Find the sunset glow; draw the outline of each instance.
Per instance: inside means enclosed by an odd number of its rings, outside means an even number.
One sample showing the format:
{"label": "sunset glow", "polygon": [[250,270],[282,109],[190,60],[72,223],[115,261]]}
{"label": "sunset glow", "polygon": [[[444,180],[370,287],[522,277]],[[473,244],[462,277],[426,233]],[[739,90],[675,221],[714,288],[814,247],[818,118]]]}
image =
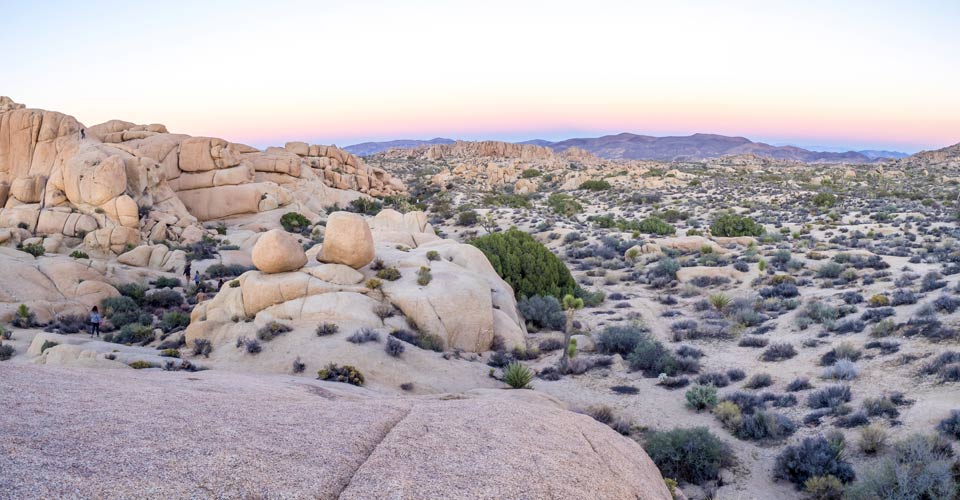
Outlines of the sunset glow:
{"label": "sunset glow", "polygon": [[[8,19],[0,39],[7,55],[0,92],[30,106],[67,111],[88,125],[115,118],[142,123],[164,123],[171,131],[221,137],[262,147],[294,139],[343,145],[369,140],[444,137],[471,139],[558,139],[623,132],[656,135],[684,135],[699,132],[739,135],[768,142],[806,146],[897,149],[911,152],[960,142],[960,66],[955,59],[960,51],[960,2],[889,2],[657,2],[601,0],[590,2],[501,2],[375,1],[172,3],[147,8],[128,3],[43,5],[21,2],[4,6]],[[35,37],[39,25],[55,37]],[[111,25],[109,37],[100,27]]]}

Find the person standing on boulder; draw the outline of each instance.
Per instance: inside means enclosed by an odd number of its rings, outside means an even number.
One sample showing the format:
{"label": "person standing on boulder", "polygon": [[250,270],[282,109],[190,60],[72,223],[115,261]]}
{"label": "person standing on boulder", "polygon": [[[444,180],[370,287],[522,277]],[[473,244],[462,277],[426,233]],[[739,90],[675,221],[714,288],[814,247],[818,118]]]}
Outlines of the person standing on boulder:
{"label": "person standing on boulder", "polygon": [[98,338],[100,335],[100,327],[102,319],[97,306],[93,306],[89,316],[90,330],[90,334],[92,338],[95,334]]}
{"label": "person standing on boulder", "polygon": [[187,280],[189,280],[191,276],[191,263],[188,261],[185,266],[184,273],[185,277],[186,275]]}

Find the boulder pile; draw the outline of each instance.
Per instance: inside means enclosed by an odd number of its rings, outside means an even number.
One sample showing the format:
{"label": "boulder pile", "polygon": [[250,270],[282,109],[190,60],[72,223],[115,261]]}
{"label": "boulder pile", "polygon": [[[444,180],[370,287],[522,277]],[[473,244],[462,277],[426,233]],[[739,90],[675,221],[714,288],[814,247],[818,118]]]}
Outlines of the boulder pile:
{"label": "boulder pile", "polygon": [[336,147],[291,143],[282,148],[258,149],[212,137],[195,137],[171,133],[160,124],[140,125],[115,119],[89,128],[71,116],[56,112],[26,108],[6,97],[0,98],[0,229],[13,230],[6,239],[18,243],[29,237],[57,235],[81,240],[87,250],[120,254],[145,241],[192,243],[200,240],[204,234],[200,222],[291,207],[298,212],[319,213],[327,206],[346,203],[359,196],[388,196],[405,192],[401,181]]}

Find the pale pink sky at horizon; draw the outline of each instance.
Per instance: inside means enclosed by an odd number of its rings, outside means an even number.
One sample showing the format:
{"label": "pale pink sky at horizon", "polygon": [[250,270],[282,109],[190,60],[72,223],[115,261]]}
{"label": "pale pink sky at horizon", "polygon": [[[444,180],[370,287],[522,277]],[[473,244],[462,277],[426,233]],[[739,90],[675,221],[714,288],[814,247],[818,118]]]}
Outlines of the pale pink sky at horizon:
{"label": "pale pink sky at horizon", "polygon": [[89,125],[115,118],[141,123],[164,123],[173,132],[216,136],[261,147],[293,140],[344,145],[371,140],[448,138],[513,140],[560,139],[626,132],[650,135],[687,135],[698,132],[745,136],[756,141],[816,148],[895,149],[910,152],[960,143],[960,31],[955,29],[960,3],[953,0],[864,0],[795,2],[772,0],[592,1],[491,0],[483,3],[430,0],[282,1],[187,2],[177,0],[163,9],[148,9],[126,2],[103,2],[94,9],[73,2],[21,3],[5,6],[10,21],[0,35],[6,57],[2,93],[31,106],[67,112]]}

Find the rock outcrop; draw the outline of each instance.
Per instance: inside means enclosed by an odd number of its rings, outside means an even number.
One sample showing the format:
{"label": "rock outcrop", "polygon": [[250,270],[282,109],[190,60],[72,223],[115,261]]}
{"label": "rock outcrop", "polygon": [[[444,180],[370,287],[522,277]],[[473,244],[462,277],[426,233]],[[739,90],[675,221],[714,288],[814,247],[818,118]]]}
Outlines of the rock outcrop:
{"label": "rock outcrop", "polygon": [[206,497],[334,498],[349,499],[394,498],[601,498],[615,500],[671,500],[670,493],[656,467],[638,444],[590,418],[564,409],[556,400],[532,391],[481,390],[427,398],[379,398],[369,391],[342,384],[221,372],[174,373],[152,370],[95,370],[0,364],[0,405],[5,411],[0,430],[7,442],[0,453],[5,468],[0,483],[11,498],[104,498],[150,496],[169,498]]}
{"label": "rock outcrop", "polygon": [[368,166],[356,157],[336,147],[289,143],[283,148],[269,148],[265,151],[211,137],[195,137],[170,133],[162,124],[139,125],[116,119],[88,128],[70,116],[55,112],[27,108],[3,97],[0,101],[0,228],[23,228],[36,235],[60,235],[81,238],[88,250],[121,253],[145,241],[194,243],[203,236],[200,222],[291,207],[296,211],[315,214],[332,205],[342,205],[359,196],[386,196],[404,193],[403,184],[383,170]]}
{"label": "rock outcrop", "polygon": [[[340,237],[346,242],[344,248],[350,249],[356,235],[372,235],[375,254],[386,266],[396,268],[401,276],[396,280],[383,279],[380,289],[371,289],[362,284],[378,272],[362,266],[358,273],[349,263],[336,262],[273,274],[257,271],[248,272],[239,277],[237,287],[225,287],[211,300],[198,305],[194,310],[186,335],[188,342],[204,337],[217,345],[233,344],[239,336],[252,336],[257,328],[270,321],[291,322],[297,328],[303,328],[308,338],[314,338],[313,329],[321,322],[336,322],[346,334],[360,328],[408,328],[410,323],[425,333],[436,337],[445,348],[476,352],[488,351],[497,334],[509,348],[525,345],[525,325],[518,313],[512,289],[499,277],[482,252],[475,247],[436,237],[422,213],[400,214],[392,210],[384,210],[369,223],[377,229],[371,231],[363,218],[354,214],[333,214],[327,225],[324,247]],[[432,278],[427,285],[419,285],[417,272],[423,267],[429,268]],[[315,343],[299,347],[305,355],[315,348],[322,357],[322,348]],[[398,312],[381,320],[376,309],[385,307]],[[296,332],[276,341],[295,340],[301,333]],[[252,323],[236,323],[234,318],[252,318]],[[334,219],[343,220],[344,227],[331,223]],[[436,252],[438,260],[427,258],[430,252]]]}
{"label": "rock outcrop", "polygon": [[108,283],[102,271],[94,267],[90,261],[83,259],[75,260],[64,256],[38,259],[27,253],[0,247],[0,267],[2,274],[0,281],[0,324],[11,320],[20,304],[26,305],[36,316],[37,323],[45,324],[61,314],[86,314],[94,305],[98,305],[102,299],[119,295],[116,289]]}

